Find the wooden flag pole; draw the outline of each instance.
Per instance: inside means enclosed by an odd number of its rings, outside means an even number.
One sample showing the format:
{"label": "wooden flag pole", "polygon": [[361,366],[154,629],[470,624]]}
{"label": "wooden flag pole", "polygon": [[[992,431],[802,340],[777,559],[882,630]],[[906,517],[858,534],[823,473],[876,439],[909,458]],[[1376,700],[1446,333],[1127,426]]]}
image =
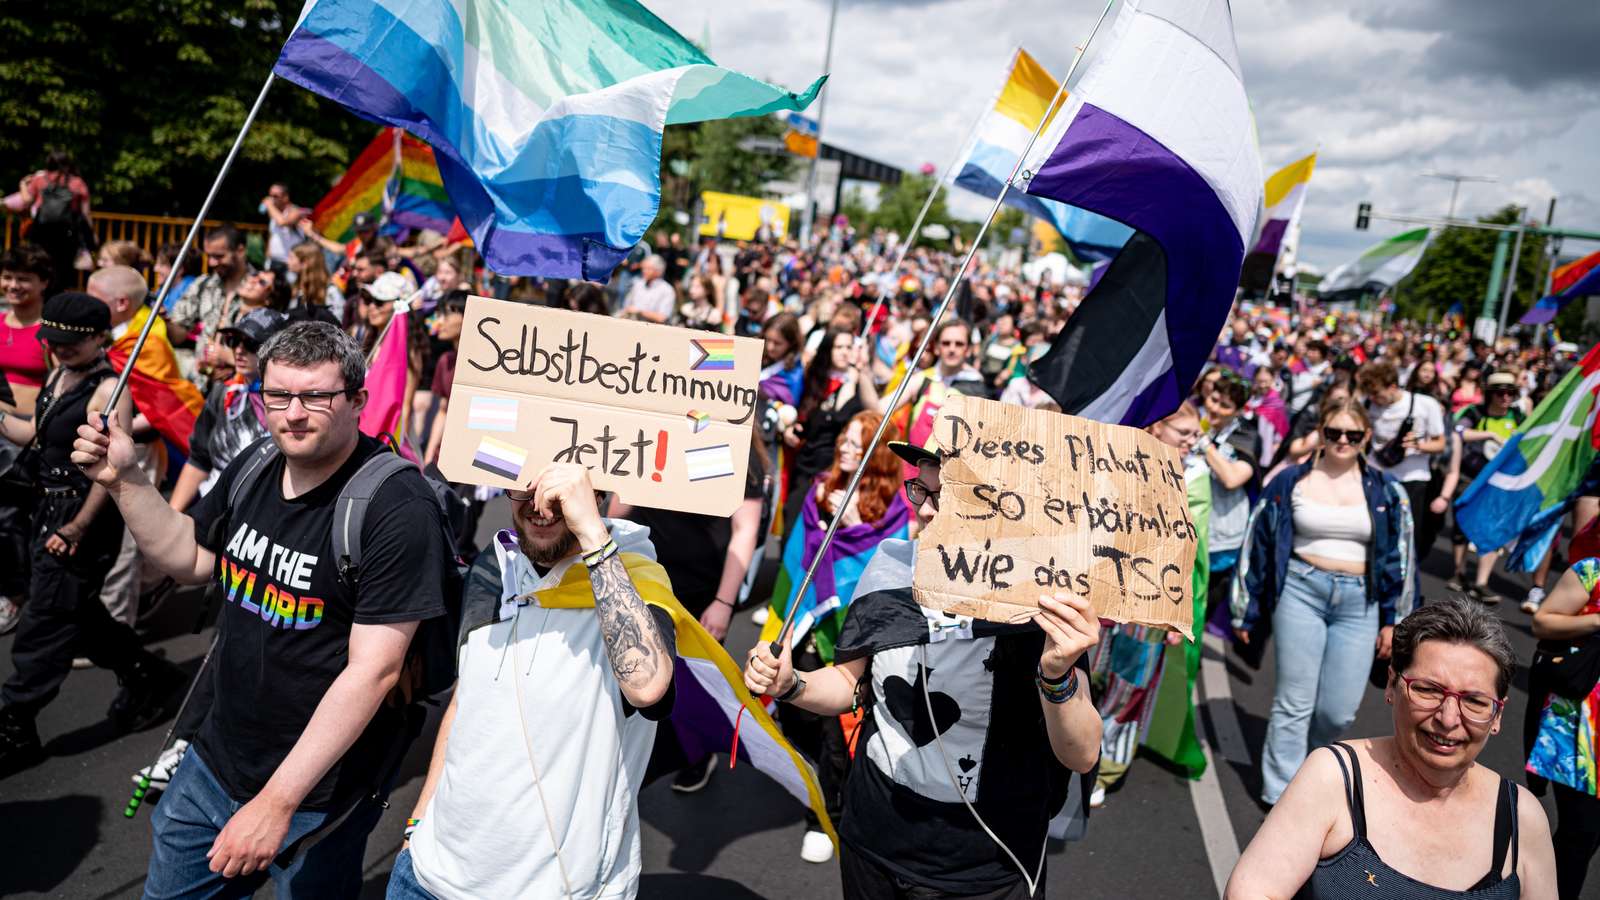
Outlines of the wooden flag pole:
{"label": "wooden flag pole", "polygon": [[141,352],[173,286],[183,272],[186,259],[219,191],[242,145],[260,110],[275,79],[275,75],[270,72],[248,114],[181,246],[167,278],[163,282],[153,304],[152,312],[145,322],[123,370],[119,375],[101,418],[101,428],[106,430],[108,420],[128,382]]}
{"label": "wooden flag pole", "polygon": [[[782,627],[769,648],[774,657],[780,656],[800,604],[812,582],[817,568],[827,551],[843,517],[842,511],[856,491],[867,468],[866,464],[881,442],[891,420],[891,413],[898,407],[912,378],[903,378],[884,406],[886,412],[862,455],[863,464],[857,467],[818,548],[788,606]],[[944,298],[936,309],[912,360],[920,359],[953,301],[960,284],[986,233],[1003,204],[1025,161],[1051,117],[1042,117],[1001,189],[959,267]],[[1087,40],[1080,47],[1047,110],[1054,109],[1066,92],[1069,82],[1116,0],[1108,0]]]}

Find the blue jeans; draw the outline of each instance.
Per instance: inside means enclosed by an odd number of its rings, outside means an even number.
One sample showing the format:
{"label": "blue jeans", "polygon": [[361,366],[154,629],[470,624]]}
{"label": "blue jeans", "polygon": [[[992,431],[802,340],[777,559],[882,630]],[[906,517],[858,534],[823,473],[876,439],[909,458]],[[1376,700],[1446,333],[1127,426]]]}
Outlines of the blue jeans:
{"label": "blue jeans", "polygon": [[1364,693],[1374,655],[1379,623],[1379,605],[1367,602],[1365,578],[1318,569],[1298,559],[1292,559],[1273,616],[1277,678],[1262,758],[1263,801],[1275,804],[1311,749],[1336,741],[1354,719]]}
{"label": "blue jeans", "polygon": [[401,851],[396,858],[392,868],[385,896],[386,900],[436,900],[418,882],[415,875],[409,848]]}
{"label": "blue jeans", "polygon": [[[266,870],[229,879],[211,871],[206,854],[230,818],[244,805],[231,798],[192,748],[186,755],[152,814],[153,850],[144,890],[145,900],[166,900],[170,898],[247,898],[271,878],[278,898],[356,897],[362,886],[361,870],[367,837],[382,813],[382,804],[366,797],[347,818],[287,863],[278,860]],[[284,843],[286,847],[319,828],[333,813],[322,811],[295,811]]]}

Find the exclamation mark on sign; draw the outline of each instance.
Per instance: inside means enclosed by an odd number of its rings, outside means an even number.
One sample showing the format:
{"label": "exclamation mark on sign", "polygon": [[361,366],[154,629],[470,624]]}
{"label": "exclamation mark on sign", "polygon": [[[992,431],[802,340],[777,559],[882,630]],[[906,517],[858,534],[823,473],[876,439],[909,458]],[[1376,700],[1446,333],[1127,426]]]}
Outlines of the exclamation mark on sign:
{"label": "exclamation mark on sign", "polygon": [[656,470],[652,475],[652,480],[656,482],[662,482],[662,472],[667,460],[668,432],[659,430],[655,458],[655,466]]}

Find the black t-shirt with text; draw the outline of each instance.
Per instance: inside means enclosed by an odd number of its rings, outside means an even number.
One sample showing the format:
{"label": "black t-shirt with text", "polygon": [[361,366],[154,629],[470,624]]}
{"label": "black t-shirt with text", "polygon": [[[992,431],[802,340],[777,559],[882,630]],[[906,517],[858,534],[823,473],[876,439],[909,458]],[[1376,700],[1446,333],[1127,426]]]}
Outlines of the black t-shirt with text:
{"label": "black t-shirt with text", "polygon": [[[441,569],[448,562],[437,502],[419,473],[406,472],[386,480],[369,505],[361,537],[364,561],[354,592],[342,586],[333,556],[332,533],[336,496],[366,458],[383,449],[378,442],[363,435],[348,461],[324,483],[292,500],[282,497],[283,457],[264,468],[251,490],[230,510],[227,498],[240,466],[237,458],[193,511],[197,541],[216,554],[223,601],[218,623],[219,639],[210,668],[216,698],[196,739],[196,749],[233,799],[243,802],[258,794],[297,742],[327,690],[347,665],[352,626],[418,621],[444,614]],[[303,800],[302,809],[324,809],[373,786],[379,765],[400,733],[400,711],[385,703],[356,742]]]}

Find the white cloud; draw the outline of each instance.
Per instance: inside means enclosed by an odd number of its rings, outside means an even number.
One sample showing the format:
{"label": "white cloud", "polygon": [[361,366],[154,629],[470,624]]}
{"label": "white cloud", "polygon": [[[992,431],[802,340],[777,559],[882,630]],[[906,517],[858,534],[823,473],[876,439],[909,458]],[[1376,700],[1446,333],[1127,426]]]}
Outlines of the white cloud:
{"label": "white cloud", "polygon": [[[1541,220],[1550,196],[1560,196],[1556,222],[1600,231],[1600,194],[1591,185],[1600,165],[1600,81],[1588,76],[1600,55],[1590,52],[1592,32],[1578,48],[1571,31],[1596,18],[1595,0],[1553,0],[1535,7],[1488,0],[1279,0],[1234,4],[1239,50],[1268,172],[1316,148],[1320,162],[1307,199],[1301,257],[1327,268],[1402,226],[1377,222],[1370,233],[1352,230],[1356,203],[1370,200],[1380,211],[1443,215],[1451,187],[1420,173],[1438,169],[1496,176],[1497,184],[1463,185],[1457,213],[1477,216],[1509,203],[1525,204]],[[945,0],[941,2],[841,0],[824,139],[858,153],[910,170],[930,161],[943,170],[993,93],[1012,49],[1023,44],[1059,78],[1099,13],[1098,3],[1065,5],[1056,0]],[[724,65],[798,89],[821,73],[829,4],[823,0],[647,0],[658,16],[696,40],[708,27],[712,57]],[[982,216],[990,202],[958,191],[951,207],[960,214]]]}

